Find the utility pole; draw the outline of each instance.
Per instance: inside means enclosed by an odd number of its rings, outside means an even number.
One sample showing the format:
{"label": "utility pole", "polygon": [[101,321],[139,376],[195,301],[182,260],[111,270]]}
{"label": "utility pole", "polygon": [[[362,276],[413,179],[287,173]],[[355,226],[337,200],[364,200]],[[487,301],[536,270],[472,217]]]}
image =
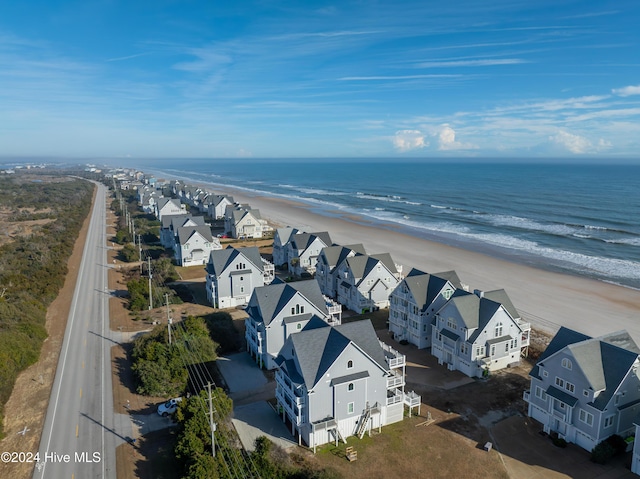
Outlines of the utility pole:
{"label": "utility pole", "polygon": [[[142,261],[142,257],[141,240],[141,236],[139,233],[138,238],[139,256],[139,261]],[[134,243],[135,245],[135,240]]]}
{"label": "utility pole", "polygon": [[170,346],[172,342],[171,339],[171,329],[172,319],[170,316],[169,304],[168,295],[169,294],[165,293],[166,309],[167,307],[168,335],[169,344]]}
{"label": "utility pole", "polygon": [[150,311],[153,307],[152,292],[152,278],[151,265],[150,260],[151,262],[151,258],[149,255],[148,260],[148,274],[149,294],[149,309]]}
{"label": "utility pole", "polygon": [[209,414],[211,434],[212,450],[212,456],[215,457],[215,440],[214,433],[216,429],[216,425],[213,421],[213,413],[212,400],[211,385],[210,381],[207,385],[209,400]]}

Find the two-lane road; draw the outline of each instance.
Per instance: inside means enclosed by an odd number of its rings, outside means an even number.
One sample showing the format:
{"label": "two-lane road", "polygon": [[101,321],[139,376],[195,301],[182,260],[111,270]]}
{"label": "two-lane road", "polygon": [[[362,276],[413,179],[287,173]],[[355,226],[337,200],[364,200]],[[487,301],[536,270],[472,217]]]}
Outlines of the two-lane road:
{"label": "two-lane road", "polygon": [[33,477],[37,479],[46,478],[116,478],[115,446],[123,441],[122,436],[115,433],[110,365],[110,349],[113,343],[109,338],[109,321],[107,281],[106,232],[106,187],[97,183],[97,190],[81,264],[48,408],[39,450],[39,462],[36,466]]}

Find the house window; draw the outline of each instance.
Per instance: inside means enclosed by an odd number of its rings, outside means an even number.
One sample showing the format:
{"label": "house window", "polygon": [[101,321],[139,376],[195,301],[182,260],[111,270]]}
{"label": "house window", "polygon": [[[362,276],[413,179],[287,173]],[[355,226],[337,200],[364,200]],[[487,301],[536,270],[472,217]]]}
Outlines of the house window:
{"label": "house window", "polygon": [[457,327],[455,320],[452,318],[448,318],[447,321],[447,327],[456,331]]}
{"label": "house window", "polygon": [[570,392],[573,393],[575,392],[575,387],[572,383],[566,382],[565,385],[565,389]]}
{"label": "house window", "polygon": [[302,329],[302,325],[301,323],[297,323],[296,328],[298,329],[296,330],[300,330]]}
{"label": "house window", "polygon": [[354,402],[350,402],[349,404],[348,402],[348,414],[353,414],[354,410]]}
{"label": "house window", "polygon": [[511,344],[511,349],[515,349],[517,346],[517,339],[512,339]]}
{"label": "house window", "polygon": [[607,428],[612,426],[614,422],[614,417],[616,417],[612,415],[605,418],[604,424],[604,428]]}
{"label": "house window", "polygon": [[567,358],[563,358],[562,361],[562,367],[567,369],[570,370],[572,369],[572,364],[571,360]]}
{"label": "house window", "polygon": [[535,393],[536,397],[537,397],[542,400],[546,401],[547,397],[545,392],[541,387],[537,386],[536,385]]}
{"label": "house window", "polygon": [[351,360],[350,359],[347,363],[347,369],[349,369],[353,368],[353,361]]}
{"label": "house window", "polygon": [[556,376],[555,381],[556,386],[561,387],[559,388],[564,388],[564,380],[561,378],[557,377]]}
{"label": "house window", "polygon": [[507,343],[509,342],[505,343],[505,352],[509,352],[509,343]]}
{"label": "house window", "polygon": [[476,356],[480,357],[484,355],[484,347],[479,346],[479,347],[476,348]]}
{"label": "house window", "polygon": [[353,383],[349,383],[348,386],[348,391],[353,391],[354,389],[354,385]]}
{"label": "house window", "polygon": [[244,288],[242,285],[240,288],[240,292],[243,293],[244,293]]}
{"label": "house window", "polygon": [[449,289],[446,289],[443,293],[444,298],[447,300],[449,300],[451,297],[453,293],[453,290]]}
{"label": "house window", "polygon": [[584,391],[583,389],[583,394],[585,397],[589,397],[589,391],[585,389]]}
{"label": "house window", "polygon": [[491,347],[491,351],[490,355],[493,356],[495,355],[495,345],[492,345]]}
{"label": "house window", "polygon": [[548,377],[548,371],[544,370],[546,371],[543,371],[543,377]]}
{"label": "house window", "polygon": [[580,421],[591,426],[593,425],[593,420],[594,418],[592,414],[582,409],[581,409],[579,413],[579,417]]}
{"label": "house window", "polygon": [[503,326],[501,322],[498,322],[495,329],[495,338],[498,338],[502,336],[503,330]]}
{"label": "house window", "polygon": [[556,400],[557,403],[560,409],[564,410],[566,406],[565,403],[562,402],[558,400]]}

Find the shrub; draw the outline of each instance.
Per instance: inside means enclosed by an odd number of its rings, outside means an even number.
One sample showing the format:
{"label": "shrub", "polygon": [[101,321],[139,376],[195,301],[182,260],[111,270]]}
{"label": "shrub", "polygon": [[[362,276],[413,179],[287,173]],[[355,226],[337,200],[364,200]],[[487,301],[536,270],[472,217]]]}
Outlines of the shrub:
{"label": "shrub", "polygon": [[591,452],[591,461],[600,464],[605,464],[616,454],[616,450],[606,439],[597,445]]}
{"label": "shrub", "polygon": [[553,444],[558,447],[562,448],[566,448],[567,446],[567,442],[565,439],[557,437],[553,439]]}

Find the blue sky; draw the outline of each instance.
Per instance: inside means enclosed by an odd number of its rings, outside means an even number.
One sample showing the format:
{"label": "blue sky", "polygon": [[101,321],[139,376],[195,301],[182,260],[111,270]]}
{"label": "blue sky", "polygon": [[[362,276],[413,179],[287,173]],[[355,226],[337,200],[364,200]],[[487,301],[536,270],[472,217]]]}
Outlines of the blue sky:
{"label": "blue sky", "polygon": [[0,155],[111,158],[142,157],[511,157],[640,158],[640,3],[636,0],[596,1],[538,0],[448,1],[343,1],[339,2],[237,1],[22,1],[0,0]]}

